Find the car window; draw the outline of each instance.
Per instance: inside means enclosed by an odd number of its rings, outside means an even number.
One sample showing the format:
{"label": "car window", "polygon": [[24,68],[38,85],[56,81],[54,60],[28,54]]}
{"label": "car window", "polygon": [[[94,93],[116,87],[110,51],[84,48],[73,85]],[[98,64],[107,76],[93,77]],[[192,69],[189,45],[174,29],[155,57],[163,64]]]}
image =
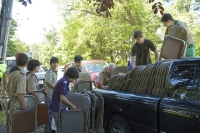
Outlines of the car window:
{"label": "car window", "polygon": [[87,66],[88,72],[100,72],[106,65],[107,67],[107,63],[105,62],[92,62],[90,63],[85,63],[86,68]]}
{"label": "car window", "polygon": [[194,82],[194,78],[196,67],[196,65],[192,64],[191,65],[187,65],[175,66],[173,67],[171,73],[168,86],[168,91],[167,96],[170,97],[179,99],[188,100],[192,100],[195,93]]}

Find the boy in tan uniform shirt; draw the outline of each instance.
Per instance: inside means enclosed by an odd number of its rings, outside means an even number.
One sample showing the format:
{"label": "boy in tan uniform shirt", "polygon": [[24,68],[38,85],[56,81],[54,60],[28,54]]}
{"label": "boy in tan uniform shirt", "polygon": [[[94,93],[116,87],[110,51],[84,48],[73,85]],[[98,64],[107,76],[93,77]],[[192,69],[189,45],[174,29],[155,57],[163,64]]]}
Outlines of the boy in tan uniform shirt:
{"label": "boy in tan uniform shirt", "polygon": [[7,120],[7,105],[10,99],[14,97],[18,97],[19,102],[21,107],[21,109],[25,109],[27,106],[24,99],[24,94],[26,94],[26,78],[23,68],[27,65],[28,61],[28,58],[26,54],[22,53],[21,54],[20,53],[16,59],[16,66],[13,67],[7,70],[4,74],[2,78],[1,85],[3,97],[2,98],[1,105],[4,113],[5,123]]}
{"label": "boy in tan uniform shirt", "polygon": [[47,92],[48,100],[50,101],[52,98],[53,89],[57,81],[57,69],[59,61],[57,57],[52,57],[50,60],[50,65],[51,67],[48,71],[45,76],[44,85],[45,91]]}
{"label": "boy in tan uniform shirt", "polygon": [[27,69],[30,71],[26,74],[27,76],[26,75],[27,85],[27,91],[37,99],[38,103],[41,103],[41,101],[39,97],[38,96],[35,91],[37,91],[39,86],[39,82],[37,76],[34,74],[39,71],[40,67],[40,62],[38,60],[32,59],[30,60],[29,61],[27,67]]}
{"label": "boy in tan uniform shirt", "polygon": [[[48,71],[45,76],[44,85],[45,90],[47,94],[48,100],[50,101],[52,100],[52,96],[53,90],[57,81],[57,69],[59,61],[57,57],[52,57],[50,60],[50,64],[51,68]],[[52,133],[55,132],[56,128],[55,123],[53,118],[52,121],[52,125],[51,123]]]}

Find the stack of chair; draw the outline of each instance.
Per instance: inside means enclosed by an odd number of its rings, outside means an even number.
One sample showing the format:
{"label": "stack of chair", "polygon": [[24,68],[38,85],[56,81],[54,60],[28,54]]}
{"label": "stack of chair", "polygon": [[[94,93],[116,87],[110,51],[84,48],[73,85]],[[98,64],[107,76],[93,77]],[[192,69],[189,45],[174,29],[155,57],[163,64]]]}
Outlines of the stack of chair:
{"label": "stack of chair", "polygon": [[59,129],[60,129],[59,133],[76,133],[74,132],[81,133],[86,133],[90,132],[88,130],[90,125],[88,124],[90,120],[90,107],[91,102],[89,98],[87,97],[90,97],[82,94],[77,93],[75,94],[68,94],[66,97],[68,100],[78,108],[80,108],[80,110],[71,110],[66,104],[61,101],[60,100],[59,107]]}
{"label": "stack of chair", "polygon": [[[42,132],[46,131],[50,133],[52,132],[51,129],[51,124],[50,115],[48,107],[49,103],[47,99],[47,94],[42,90],[37,90],[39,91],[35,91],[39,98],[40,98],[41,102],[41,104],[38,104],[37,117],[38,124],[37,122],[38,129],[37,132]],[[45,130],[41,130],[42,127]]]}

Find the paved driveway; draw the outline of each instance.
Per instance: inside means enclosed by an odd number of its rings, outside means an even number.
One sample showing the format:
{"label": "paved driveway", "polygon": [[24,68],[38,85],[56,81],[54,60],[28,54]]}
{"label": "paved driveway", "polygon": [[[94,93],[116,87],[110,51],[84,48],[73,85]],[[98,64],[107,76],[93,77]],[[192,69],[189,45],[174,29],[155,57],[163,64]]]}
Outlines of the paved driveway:
{"label": "paved driveway", "polygon": [[5,131],[2,124],[0,124],[0,133],[5,133]]}

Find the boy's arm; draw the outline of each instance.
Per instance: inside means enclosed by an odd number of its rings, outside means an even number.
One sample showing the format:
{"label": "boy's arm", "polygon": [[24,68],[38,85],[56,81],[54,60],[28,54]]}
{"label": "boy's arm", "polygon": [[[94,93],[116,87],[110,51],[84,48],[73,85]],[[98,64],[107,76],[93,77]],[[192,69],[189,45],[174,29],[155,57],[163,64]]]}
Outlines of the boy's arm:
{"label": "boy's arm", "polygon": [[132,67],[133,67],[137,66],[135,65],[136,63],[135,64],[136,56],[131,56],[131,61]]}
{"label": "boy's arm", "polygon": [[38,103],[41,103],[41,101],[39,97],[38,96],[34,90],[33,92],[29,93],[32,95],[36,98]]}
{"label": "boy's arm", "polygon": [[54,88],[54,85],[52,83],[48,82],[45,83],[51,88]]}
{"label": "boy's arm", "polygon": [[19,103],[21,107],[21,109],[25,109],[27,106],[24,99],[24,94],[26,94],[26,79],[25,75],[22,75],[22,77],[20,76],[17,83],[17,90],[16,95],[17,93]]}
{"label": "boy's arm", "polygon": [[27,106],[24,99],[24,94],[18,94],[18,100],[21,107],[21,109],[25,109]]}
{"label": "boy's arm", "polygon": [[52,75],[53,77],[52,72],[47,72],[45,76],[45,81],[48,87],[49,85],[50,88],[54,88],[54,85],[52,83]]}
{"label": "boy's arm", "polygon": [[76,110],[76,106],[75,106],[69,101],[68,100],[65,96],[61,94],[60,96],[60,100],[70,107],[72,110]]}
{"label": "boy's arm", "polygon": [[153,51],[155,55],[155,62],[158,62],[159,60],[159,56],[157,50]]}

